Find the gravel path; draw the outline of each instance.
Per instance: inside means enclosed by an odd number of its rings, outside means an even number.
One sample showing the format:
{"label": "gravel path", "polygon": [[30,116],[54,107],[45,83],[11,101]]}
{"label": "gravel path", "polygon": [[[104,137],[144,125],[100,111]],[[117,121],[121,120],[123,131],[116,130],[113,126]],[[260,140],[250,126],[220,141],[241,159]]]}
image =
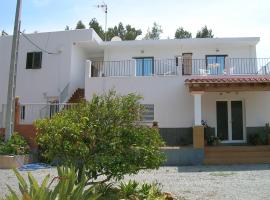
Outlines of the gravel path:
{"label": "gravel path", "polygon": [[[215,199],[218,200],[228,199],[233,200],[249,199],[256,200],[265,200],[270,199],[270,165],[235,165],[231,166],[198,166],[176,167],[163,167],[158,170],[144,171],[134,176],[129,176],[125,177],[125,180],[134,179],[141,182],[152,182],[156,181],[162,183],[164,191],[169,192],[181,197],[192,200],[194,199],[211,200]],[[4,196],[7,192],[6,184],[17,187],[17,181],[11,170],[0,170],[0,196]],[[42,180],[46,174],[56,175],[56,168],[46,169],[32,171],[33,175],[39,180]],[[25,177],[28,172],[22,172]]]}

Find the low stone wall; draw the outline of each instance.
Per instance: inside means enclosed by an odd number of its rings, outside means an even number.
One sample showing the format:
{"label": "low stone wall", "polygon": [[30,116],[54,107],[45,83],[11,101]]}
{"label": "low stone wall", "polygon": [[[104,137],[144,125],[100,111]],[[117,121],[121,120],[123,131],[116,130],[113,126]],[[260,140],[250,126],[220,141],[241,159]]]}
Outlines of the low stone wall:
{"label": "low stone wall", "polygon": [[191,145],[193,140],[192,127],[188,128],[159,128],[159,131],[161,136],[165,142],[166,144],[166,146],[174,146],[187,145]]}
{"label": "low stone wall", "polygon": [[33,150],[37,150],[38,146],[36,142],[36,136],[37,132],[35,126],[33,125],[16,125],[15,130],[17,132],[24,137],[27,141],[32,151]]}
{"label": "low stone wall", "polygon": [[[38,147],[37,143],[36,142],[36,127],[35,129],[34,125],[16,125],[15,128],[15,132],[17,132],[25,138],[29,145],[31,150],[34,151],[36,151]],[[0,134],[3,135],[5,134],[5,129],[3,128],[0,129]]]}
{"label": "low stone wall", "polygon": [[165,154],[167,159],[166,162],[162,165],[167,166],[174,166],[193,165],[199,165],[203,164],[204,154],[204,149],[195,149],[192,147],[165,147],[161,149]]}
{"label": "low stone wall", "polygon": [[[191,127],[187,128],[159,128],[159,131],[161,136],[165,142],[166,144],[166,146],[179,146],[192,145],[193,143],[193,128]],[[215,128],[212,128],[208,127],[210,128],[205,128],[204,132],[205,134],[205,138],[208,137],[212,136],[210,135],[215,135]]]}

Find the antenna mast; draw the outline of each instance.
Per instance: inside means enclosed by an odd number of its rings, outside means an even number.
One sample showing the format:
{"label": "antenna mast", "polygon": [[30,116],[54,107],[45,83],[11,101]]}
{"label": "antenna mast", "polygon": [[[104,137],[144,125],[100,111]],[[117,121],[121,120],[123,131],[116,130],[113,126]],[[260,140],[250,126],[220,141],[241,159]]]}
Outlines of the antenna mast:
{"label": "antenna mast", "polygon": [[107,19],[108,7],[106,3],[104,2],[101,4],[96,6],[99,8],[102,8],[105,13],[105,41],[107,41]]}

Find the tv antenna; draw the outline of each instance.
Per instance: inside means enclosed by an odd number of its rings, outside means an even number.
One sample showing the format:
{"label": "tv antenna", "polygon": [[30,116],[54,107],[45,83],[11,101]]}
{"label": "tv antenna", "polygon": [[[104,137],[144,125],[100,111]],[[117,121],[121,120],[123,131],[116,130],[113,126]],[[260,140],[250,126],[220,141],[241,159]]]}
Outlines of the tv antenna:
{"label": "tv antenna", "polygon": [[96,6],[97,8],[101,8],[104,12],[105,14],[105,41],[107,41],[107,18],[108,8],[107,4],[103,1],[103,3]]}

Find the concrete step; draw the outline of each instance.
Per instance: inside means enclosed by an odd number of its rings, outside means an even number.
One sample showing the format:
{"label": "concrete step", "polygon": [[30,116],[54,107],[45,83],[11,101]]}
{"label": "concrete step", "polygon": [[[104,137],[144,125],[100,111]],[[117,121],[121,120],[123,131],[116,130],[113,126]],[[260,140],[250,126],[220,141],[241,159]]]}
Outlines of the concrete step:
{"label": "concrete step", "polygon": [[264,152],[266,151],[270,151],[270,145],[261,145],[257,146],[221,146],[209,147],[205,147],[205,153],[212,152],[249,152],[260,151]]}
{"label": "concrete step", "polygon": [[270,164],[270,157],[251,157],[253,158],[247,157],[238,157],[236,158],[205,158],[203,162],[206,165],[214,165],[231,164]]}
{"label": "concrete step", "polygon": [[248,152],[242,151],[244,152],[209,152],[205,153],[205,157],[210,158],[230,158],[235,157],[233,158],[242,157],[250,157],[248,158],[257,157],[269,157],[270,159],[270,151],[264,151],[266,152],[258,151]]}

